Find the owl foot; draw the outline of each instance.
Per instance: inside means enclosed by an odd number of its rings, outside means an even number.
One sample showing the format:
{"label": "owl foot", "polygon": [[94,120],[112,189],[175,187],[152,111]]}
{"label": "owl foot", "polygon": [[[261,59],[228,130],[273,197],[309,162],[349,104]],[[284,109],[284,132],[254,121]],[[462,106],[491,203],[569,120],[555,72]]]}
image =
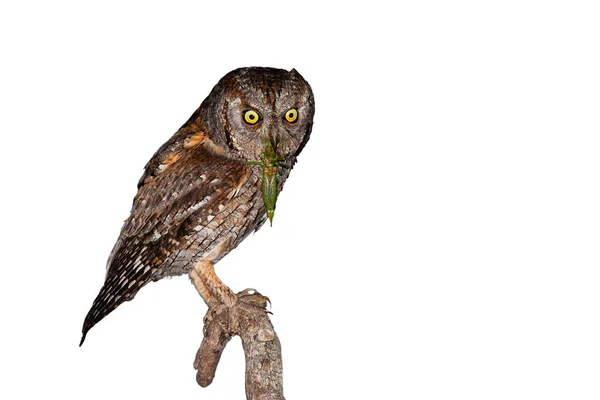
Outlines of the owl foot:
{"label": "owl foot", "polygon": [[261,295],[256,289],[246,289],[234,295],[236,299],[234,306],[228,306],[223,303],[218,303],[210,306],[203,319],[204,327],[204,334],[208,326],[216,317],[222,313],[229,313],[233,308],[240,307],[248,309],[255,309],[257,308],[269,314],[273,314],[269,311],[267,311],[267,304],[270,308],[271,304],[270,299],[266,296]]}
{"label": "owl foot", "polygon": [[269,298],[260,294],[257,290],[253,289],[246,289],[236,294],[238,301],[246,305],[259,308],[264,310],[268,313],[271,313],[268,311],[266,311],[267,305],[271,306],[271,302]]}

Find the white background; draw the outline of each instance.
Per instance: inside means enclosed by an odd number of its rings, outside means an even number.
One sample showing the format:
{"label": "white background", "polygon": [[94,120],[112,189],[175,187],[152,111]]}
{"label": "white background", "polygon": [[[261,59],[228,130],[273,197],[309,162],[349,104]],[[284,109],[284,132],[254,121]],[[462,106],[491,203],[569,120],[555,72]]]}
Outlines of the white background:
{"label": "white background", "polygon": [[217,272],[235,291],[254,286],[273,300],[273,321],[283,345],[285,394],[290,399],[600,399],[600,184],[600,15],[594,2],[541,1],[361,3],[293,2],[138,2],[22,1],[0,5],[1,250],[0,399],[244,399],[243,353],[237,337],[227,348],[213,384],[205,390],[196,385],[192,363],[199,343],[205,306],[186,276],[151,284],[94,328],[82,348],[78,347],[82,322],[103,281],[105,262],[127,214],[145,161],[194,111],[220,77],[236,67],[255,65],[297,69],[312,84],[317,105],[313,134],[279,200],[273,228],[264,227],[218,264]]}

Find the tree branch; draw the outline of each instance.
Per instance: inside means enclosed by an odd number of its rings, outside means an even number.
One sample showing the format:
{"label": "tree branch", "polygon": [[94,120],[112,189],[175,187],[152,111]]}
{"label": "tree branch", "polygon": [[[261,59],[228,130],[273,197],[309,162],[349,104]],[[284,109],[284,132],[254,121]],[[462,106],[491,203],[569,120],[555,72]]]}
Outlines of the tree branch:
{"label": "tree branch", "polygon": [[247,400],[284,400],[283,392],[281,346],[265,307],[269,299],[251,288],[237,294],[238,302],[231,308],[222,305],[213,309],[209,309],[205,318],[204,337],[195,359],[194,366],[197,371],[197,381],[200,386],[206,387],[213,381],[216,369],[224,349],[232,337],[236,335],[240,336],[245,354],[246,367],[245,376],[246,396]]}

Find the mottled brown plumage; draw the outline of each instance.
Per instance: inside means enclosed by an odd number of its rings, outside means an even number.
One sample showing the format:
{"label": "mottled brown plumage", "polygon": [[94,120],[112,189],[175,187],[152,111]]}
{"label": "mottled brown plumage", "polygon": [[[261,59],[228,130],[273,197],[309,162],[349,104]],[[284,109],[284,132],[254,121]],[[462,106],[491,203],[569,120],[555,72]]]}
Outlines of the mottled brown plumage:
{"label": "mottled brown plumage", "polygon": [[[231,306],[236,300],[235,295],[215,275],[213,265],[234,248],[251,232],[260,228],[266,217],[261,191],[261,170],[245,162],[260,159],[268,140],[286,164],[292,166],[310,136],[314,111],[314,102],[310,86],[297,72],[268,68],[242,68],[231,72],[221,79],[191,118],[158,150],[147,164],[140,180],[131,212],[109,257],[105,282],[84,322],[81,344],[92,327],[125,301],[131,300],[145,284],[165,277],[189,273],[195,286],[209,306],[220,304]],[[281,190],[290,170],[282,167],[277,171],[278,189]],[[257,112],[261,119],[250,124],[243,118],[248,109]],[[283,115],[291,109],[296,109],[299,117],[292,124]]]}

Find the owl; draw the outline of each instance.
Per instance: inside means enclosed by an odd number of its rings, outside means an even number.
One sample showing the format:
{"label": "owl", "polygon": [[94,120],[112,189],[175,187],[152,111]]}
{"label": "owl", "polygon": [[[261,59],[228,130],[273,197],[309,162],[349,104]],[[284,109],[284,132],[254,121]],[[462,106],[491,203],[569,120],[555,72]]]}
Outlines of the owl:
{"label": "owl", "polygon": [[125,301],[132,300],[141,288],[150,282],[187,273],[199,293],[209,307],[233,307],[239,299],[215,274],[214,265],[252,232],[258,230],[268,218],[272,219],[276,200],[297,158],[309,139],[313,122],[314,96],[308,83],[294,68],[290,71],[271,68],[251,67],[237,69],[224,76],[183,126],[165,143],[161,146],[146,165],[128,218],[125,222],[108,260],[105,281],[85,319],[82,331],[81,345],[90,329]]}

